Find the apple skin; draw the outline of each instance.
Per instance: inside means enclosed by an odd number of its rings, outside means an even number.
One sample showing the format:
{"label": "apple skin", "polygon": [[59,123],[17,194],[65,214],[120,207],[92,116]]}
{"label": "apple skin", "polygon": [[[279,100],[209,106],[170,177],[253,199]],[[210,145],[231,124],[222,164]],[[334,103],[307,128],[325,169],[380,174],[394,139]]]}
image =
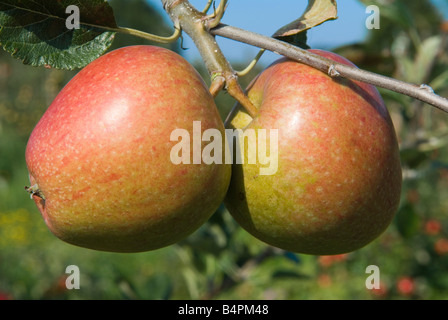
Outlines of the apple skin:
{"label": "apple skin", "polygon": [[212,215],[222,202],[230,182],[231,166],[224,164],[173,164],[170,160],[170,150],[177,142],[170,141],[170,134],[175,129],[185,129],[192,133],[193,121],[201,121],[202,132],[210,128],[216,128],[224,134],[224,125],[213,99],[201,77],[189,63],[179,55],[167,49],[151,46],[129,46],[112,51],[94,61],[84,68],[63,88],[35,127],[29,139],[26,150],[26,162],[28,167],[31,185],[37,184],[38,189],[32,196],[48,227],[58,238],[75,245],[97,250],[119,252],[137,252],[153,250],[178,242],[196,230]]}
{"label": "apple skin", "polygon": [[[317,69],[286,59],[280,59],[264,71],[249,85],[247,93],[251,101],[257,106],[259,114],[253,119],[237,104],[226,120],[226,127],[234,129],[278,129],[278,150],[271,150],[278,156],[278,171],[272,175],[259,175],[261,164],[233,163],[231,183],[225,201],[226,207],[239,224],[252,235],[270,245],[294,252],[318,255],[330,255],[351,252],[363,247],[378,237],[390,225],[400,201],[402,177],[398,142],[391,118],[377,89],[370,85],[345,79],[335,79]],[[354,65],[341,56],[323,50],[309,50],[319,55],[347,65]]]}

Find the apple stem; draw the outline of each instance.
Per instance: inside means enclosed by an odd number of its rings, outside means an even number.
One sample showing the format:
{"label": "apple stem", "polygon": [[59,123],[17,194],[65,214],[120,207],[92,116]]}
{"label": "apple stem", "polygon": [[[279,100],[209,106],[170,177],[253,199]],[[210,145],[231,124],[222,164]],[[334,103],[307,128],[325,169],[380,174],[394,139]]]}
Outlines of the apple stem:
{"label": "apple stem", "polygon": [[220,91],[224,88],[226,84],[226,80],[224,76],[220,73],[215,73],[211,78],[211,85],[209,90],[211,94],[215,99],[216,97]]}
{"label": "apple stem", "polygon": [[236,77],[233,78],[227,79],[227,90],[243,107],[249,114],[252,118],[256,117],[258,113],[258,110],[245,93],[241,88]]}
{"label": "apple stem", "polygon": [[[239,85],[237,73],[233,69],[217,43],[215,37],[210,33],[210,29],[220,24],[220,20],[224,13],[227,4],[227,0],[222,0],[215,14],[207,15],[203,12],[199,11],[195,8],[186,0],[161,0],[164,8],[173,22],[175,26],[179,26],[181,30],[186,32],[192,39],[200,53],[212,79],[212,83],[210,89],[211,94],[216,97],[220,90],[225,88],[229,94],[241,104],[253,118],[257,113],[257,109],[252,103]],[[209,7],[210,3],[206,5]]]}

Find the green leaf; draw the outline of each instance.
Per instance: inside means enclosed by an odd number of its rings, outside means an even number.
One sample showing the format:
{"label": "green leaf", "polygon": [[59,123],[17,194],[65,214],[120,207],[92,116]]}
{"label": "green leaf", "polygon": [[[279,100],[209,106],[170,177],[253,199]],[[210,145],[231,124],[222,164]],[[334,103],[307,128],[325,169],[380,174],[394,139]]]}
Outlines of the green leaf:
{"label": "green leaf", "polygon": [[144,286],[138,288],[139,295],[145,299],[150,300],[165,300],[169,299],[172,294],[173,290],[173,284],[169,276],[164,274],[156,274],[148,279],[144,282]]}
{"label": "green leaf", "polygon": [[279,269],[281,270],[274,270],[276,271],[272,274],[272,278],[275,279],[288,279],[290,280],[295,278],[296,279],[310,280],[310,276],[304,273],[294,270],[283,270]]}
{"label": "green leaf", "polygon": [[431,81],[430,86],[436,91],[448,87],[448,69]]}
{"label": "green leaf", "polygon": [[[109,30],[117,27],[112,9],[105,0],[61,0],[57,1],[39,0],[0,0],[0,45],[14,57],[21,60],[25,64],[36,66],[54,67],[60,69],[70,69],[81,68],[97,58],[105,52],[112,43],[115,33]],[[70,29],[66,27],[66,22],[73,12],[66,13],[66,8],[70,5],[75,5],[79,10],[80,29]]]}
{"label": "green leaf", "polygon": [[418,49],[417,55],[415,59],[414,78],[414,82],[418,83],[422,83],[426,81],[430,73],[438,54],[440,51],[442,43],[442,37],[438,35],[427,38],[423,41],[421,45]]}
{"label": "green leaf", "polygon": [[406,202],[400,209],[397,213],[395,220],[395,224],[399,233],[400,233],[402,237],[407,239],[417,234],[420,226],[420,219],[413,205]]}
{"label": "green leaf", "polygon": [[298,19],[286,25],[278,30],[272,37],[284,40],[284,38],[293,36],[303,32],[321,24],[329,20],[333,20],[337,19],[337,4],[335,0],[309,0],[308,5],[303,15]]}
{"label": "green leaf", "polygon": [[432,155],[434,151],[444,149],[448,146],[448,134],[446,133],[441,134],[434,132],[428,132],[426,137],[422,137],[417,141],[411,144],[402,146],[400,151],[401,159],[402,163],[411,168],[416,169],[426,162],[430,161]]}
{"label": "green leaf", "polygon": [[284,41],[301,48],[304,49],[310,49],[310,48],[307,44],[307,31],[304,31],[297,34],[292,35],[283,37],[281,39]]}
{"label": "green leaf", "polygon": [[426,162],[430,160],[430,157],[428,153],[424,152],[421,151],[416,148],[404,148],[400,151],[401,159],[402,163],[412,169],[416,169]]}

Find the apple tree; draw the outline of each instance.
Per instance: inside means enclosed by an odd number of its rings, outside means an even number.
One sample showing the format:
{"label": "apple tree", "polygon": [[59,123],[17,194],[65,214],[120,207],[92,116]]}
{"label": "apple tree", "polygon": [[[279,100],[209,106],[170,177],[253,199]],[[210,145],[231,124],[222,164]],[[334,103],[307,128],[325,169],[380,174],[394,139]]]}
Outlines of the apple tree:
{"label": "apple tree", "polygon": [[[292,264],[310,265],[310,261],[318,262],[317,284],[330,287],[334,263],[347,263],[347,268],[355,268],[382,248],[391,254],[401,246],[390,247],[387,242],[392,237],[385,231],[390,226],[422,254],[413,261],[415,277],[427,274],[428,260],[444,251],[440,229],[433,240],[417,241],[415,236],[433,231],[421,231],[421,224],[438,221],[432,210],[443,210],[442,192],[435,206],[428,211],[428,203],[436,198],[430,182],[445,172],[446,127],[443,120],[448,110],[447,85],[446,27],[436,10],[421,14],[429,5],[426,1],[407,5],[402,0],[386,5],[379,1],[363,1],[381,10],[382,31],[372,33],[365,43],[336,49],[337,54],[308,49],[307,32],[312,28],[337,18],[337,2],[329,0],[311,1],[303,14],[268,37],[221,23],[224,13],[232,8],[229,1],[204,1],[204,8],[195,8],[187,1],[162,0],[163,7],[173,24],[170,36],[159,22],[148,34],[145,23],[135,25],[132,10],[145,11],[143,2],[72,1],[68,0],[55,2],[0,0],[0,42],[4,50],[27,65],[52,69],[80,70],[47,105],[51,105],[41,119],[38,111],[26,118],[27,124],[39,122],[28,140],[26,158],[31,180],[26,189],[35,202],[50,230],[58,237],[70,243],[99,250],[126,252],[144,251],[174,244],[184,264],[181,274],[190,298],[224,297],[260,269],[265,283],[269,277],[307,278],[300,272],[269,267],[269,262],[287,258]],[[221,165],[209,166],[186,163],[184,167],[169,162],[170,149],[159,151],[170,142],[168,133],[180,127],[194,129],[194,120],[201,122],[202,148],[207,149],[204,137],[208,129],[218,131],[224,137],[224,126],[240,133],[255,129],[255,137],[271,146],[266,154],[278,155],[278,165],[272,175],[262,175],[260,160],[252,166],[233,163],[231,171],[223,156]],[[216,41],[219,36],[261,48],[260,52],[247,69],[238,72],[225,56]],[[203,64],[196,66],[203,78],[173,51],[182,51],[182,37],[189,35],[202,55]],[[256,63],[267,49],[285,57],[259,74]],[[266,128],[279,131],[278,144],[270,144],[274,138],[259,138]],[[140,148],[162,162],[147,162],[136,153]],[[368,255],[363,255],[363,248],[375,241],[381,244]],[[166,296],[172,283],[162,281],[162,295]],[[242,157],[248,162],[251,151],[244,148],[244,135]],[[152,11],[148,11],[148,18],[161,19]],[[62,84],[62,74],[57,73],[56,83]],[[443,179],[436,179],[438,188],[444,185]],[[237,103],[231,112],[228,103]]]}

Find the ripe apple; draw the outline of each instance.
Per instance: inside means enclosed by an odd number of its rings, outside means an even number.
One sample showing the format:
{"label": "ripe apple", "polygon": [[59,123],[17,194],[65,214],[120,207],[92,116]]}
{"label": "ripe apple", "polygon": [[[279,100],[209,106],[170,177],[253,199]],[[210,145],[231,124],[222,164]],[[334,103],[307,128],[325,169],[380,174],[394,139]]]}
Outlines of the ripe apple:
{"label": "ripe apple", "polygon": [[170,134],[176,129],[192,130],[194,120],[200,122],[202,131],[212,128],[224,133],[224,126],[213,99],[199,74],[184,58],[167,49],[151,46],[131,46],[112,51],[94,61],[79,72],[61,91],[40,120],[30,136],[26,150],[26,160],[32,185],[29,190],[48,227],[57,237],[71,244],[98,250],[121,252],[136,252],[156,249],[175,243],[192,233],[210,217],[222,202],[230,182],[231,166],[224,164],[173,164],[169,154],[175,142],[170,141]]}
{"label": "ripe apple", "polygon": [[414,294],[415,293],[416,285],[415,281],[416,280],[411,277],[407,276],[403,276],[398,279],[396,284],[398,292],[402,295],[405,296],[410,296]]}
{"label": "ripe apple", "polygon": [[[278,130],[278,145],[264,141],[271,158],[277,158],[278,168],[275,174],[262,175],[260,169],[265,165],[259,162],[247,163],[248,144],[240,144],[242,162],[233,164],[231,182],[225,202],[229,211],[241,226],[255,237],[269,244],[286,250],[300,253],[322,255],[342,254],[361,248],[375,239],[388,227],[397,209],[400,199],[402,178],[398,142],[391,118],[377,89],[370,85],[345,79],[335,79],[320,71],[295,61],[280,59],[259,75],[249,86],[247,94],[258,109],[258,113],[253,119],[237,104],[226,120],[226,127],[247,131],[251,129]],[[352,65],[348,60],[336,54],[320,50],[311,50],[317,54],[337,62]]]}

